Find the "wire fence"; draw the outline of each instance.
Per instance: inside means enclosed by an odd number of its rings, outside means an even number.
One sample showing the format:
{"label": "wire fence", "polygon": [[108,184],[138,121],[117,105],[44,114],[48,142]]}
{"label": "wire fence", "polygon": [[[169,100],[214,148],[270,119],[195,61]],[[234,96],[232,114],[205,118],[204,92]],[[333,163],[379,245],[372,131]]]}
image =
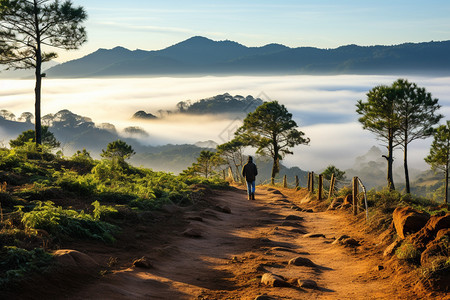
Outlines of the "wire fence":
{"label": "wire fence", "polygon": [[[365,211],[367,221],[369,217],[369,211],[367,199],[367,191],[361,179],[357,177],[353,177],[351,180],[345,179],[336,179],[333,173],[331,178],[326,178],[321,174],[316,174],[313,172],[309,172],[307,178],[307,189],[311,195],[317,195],[318,200],[324,200],[326,199],[331,200],[332,197],[337,195],[337,191],[341,190],[347,187],[351,191],[352,201],[352,206],[353,214],[356,215],[360,212]],[[277,182],[273,179],[261,182],[262,185],[269,185],[269,184],[286,188],[300,188],[300,181],[298,176],[295,176],[294,180],[289,180],[285,174],[282,181]],[[360,194],[359,190],[363,191]]]}

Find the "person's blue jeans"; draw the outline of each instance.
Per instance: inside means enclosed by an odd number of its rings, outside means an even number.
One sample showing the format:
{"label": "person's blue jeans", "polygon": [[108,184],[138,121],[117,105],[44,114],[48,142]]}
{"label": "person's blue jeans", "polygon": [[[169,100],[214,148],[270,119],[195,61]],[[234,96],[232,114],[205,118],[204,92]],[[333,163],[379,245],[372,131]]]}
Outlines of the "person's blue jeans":
{"label": "person's blue jeans", "polygon": [[248,180],[247,183],[247,187],[248,195],[254,194],[255,192],[256,185],[255,181],[249,182]]}

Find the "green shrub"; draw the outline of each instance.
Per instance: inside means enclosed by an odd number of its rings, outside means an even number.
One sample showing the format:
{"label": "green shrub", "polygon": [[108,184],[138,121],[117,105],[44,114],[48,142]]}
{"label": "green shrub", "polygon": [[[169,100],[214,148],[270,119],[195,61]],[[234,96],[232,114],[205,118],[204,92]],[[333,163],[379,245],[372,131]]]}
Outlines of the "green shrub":
{"label": "green shrub", "polygon": [[119,212],[115,208],[111,206],[101,205],[98,201],[94,201],[92,204],[93,207],[94,205],[93,215],[95,220],[104,220],[107,216],[116,214]]}
{"label": "green shrub", "polygon": [[446,256],[439,256],[441,257],[436,257],[429,265],[421,267],[419,271],[422,278],[426,279],[439,278],[442,276],[450,273],[450,257]]}
{"label": "green shrub", "polygon": [[340,197],[344,197],[344,199],[347,195],[351,195],[352,193],[352,189],[350,187],[346,186],[344,186],[344,187],[339,190],[338,189],[337,196]]}
{"label": "green shrub", "polygon": [[58,238],[65,239],[72,237],[97,239],[106,242],[110,242],[114,241],[113,234],[117,229],[117,227],[111,224],[97,220],[89,214],[84,213],[84,211],[78,212],[74,210],[64,209],[60,207],[55,207],[53,203],[49,201],[45,202],[38,201],[36,207],[30,212],[23,213],[22,222],[28,228],[45,230],[52,235]]}
{"label": "green shrub", "polygon": [[29,251],[24,249],[11,246],[3,246],[0,252],[0,274],[0,286],[2,287],[13,282],[16,282],[33,273],[42,273],[50,267],[52,263],[53,257],[42,249],[38,248]]}
{"label": "green shrub", "polygon": [[87,177],[78,175],[76,172],[64,170],[64,172],[56,172],[53,176],[57,178],[55,183],[64,190],[74,193],[80,196],[84,196],[93,195],[95,191],[96,186],[94,182]]}
{"label": "green shrub", "polygon": [[420,258],[421,254],[419,250],[413,245],[410,243],[404,243],[395,251],[397,258],[398,258],[402,260],[406,260],[410,262],[417,262]]}

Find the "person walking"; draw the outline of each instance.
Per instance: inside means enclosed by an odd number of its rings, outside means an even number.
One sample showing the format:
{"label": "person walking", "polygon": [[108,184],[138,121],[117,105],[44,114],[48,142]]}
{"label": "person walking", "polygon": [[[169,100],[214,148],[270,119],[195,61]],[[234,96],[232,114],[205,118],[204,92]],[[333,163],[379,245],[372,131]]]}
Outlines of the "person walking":
{"label": "person walking", "polygon": [[256,185],[255,183],[257,174],[258,174],[256,165],[253,162],[253,158],[249,155],[247,164],[244,165],[242,169],[242,175],[245,179],[247,184],[248,200],[255,200],[255,191]]}

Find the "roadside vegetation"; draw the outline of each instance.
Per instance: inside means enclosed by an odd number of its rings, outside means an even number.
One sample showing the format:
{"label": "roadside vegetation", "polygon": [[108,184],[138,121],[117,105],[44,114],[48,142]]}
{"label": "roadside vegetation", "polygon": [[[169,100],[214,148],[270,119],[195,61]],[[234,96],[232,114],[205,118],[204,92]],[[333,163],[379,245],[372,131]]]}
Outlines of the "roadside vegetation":
{"label": "roadside vegetation", "polygon": [[[33,139],[33,134],[28,132],[11,141],[11,148],[0,148],[0,199],[1,211],[0,234],[0,285],[5,286],[35,272],[44,272],[52,266],[52,250],[64,247],[64,243],[79,240],[90,240],[113,245],[123,225],[131,218],[145,211],[157,210],[167,203],[185,206],[192,204],[197,199],[198,185],[224,186],[228,184],[216,176],[202,177],[186,174],[177,176],[170,173],[156,172],[149,169],[135,167],[127,163],[127,159],[134,154],[134,150],[124,142],[119,140],[108,144],[102,155],[104,159],[94,160],[86,149],[79,151],[69,158],[54,154],[58,143],[51,133],[46,131],[49,139],[43,138],[43,145],[36,145]],[[24,137],[30,135],[29,141],[25,141]]]}

